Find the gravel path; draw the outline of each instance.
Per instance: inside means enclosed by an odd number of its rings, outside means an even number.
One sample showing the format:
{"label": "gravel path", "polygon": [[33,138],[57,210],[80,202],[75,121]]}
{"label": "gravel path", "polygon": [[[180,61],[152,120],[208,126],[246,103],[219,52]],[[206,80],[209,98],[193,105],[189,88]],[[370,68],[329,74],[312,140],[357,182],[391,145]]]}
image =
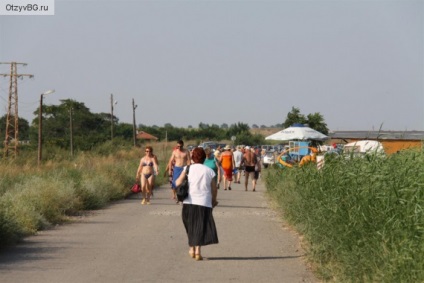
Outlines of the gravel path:
{"label": "gravel path", "polygon": [[35,236],[26,238],[22,244],[0,251],[0,282],[56,282],[184,282],[319,282],[306,267],[297,236],[287,229],[276,213],[269,208],[269,204],[264,194],[265,187],[260,182],[256,192],[245,192],[243,185],[233,184],[233,190],[227,191],[220,189],[218,195],[219,205],[213,210],[220,244],[202,247],[203,261],[195,261],[188,256],[187,240],[181,219],[181,206],[172,201],[168,186],[157,188],[151,205],[141,206],[139,196],[116,202],[104,209],[92,212],[74,223],[55,227],[54,229],[40,232]]}

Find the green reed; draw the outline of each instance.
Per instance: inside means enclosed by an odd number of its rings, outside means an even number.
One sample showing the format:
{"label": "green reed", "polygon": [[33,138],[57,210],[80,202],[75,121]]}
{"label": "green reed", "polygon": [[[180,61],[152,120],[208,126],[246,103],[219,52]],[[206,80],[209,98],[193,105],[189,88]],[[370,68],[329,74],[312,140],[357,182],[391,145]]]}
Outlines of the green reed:
{"label": "green reed", "polygon": [[363,158],[327,157],[324,167],[318,171],[314,165],[301,168],[283,169],[272,169],[266,177],[267,188],[270,194],[277,199],[287,219],[306,237],[310,257],[316,264],[318,272],[324,280],[351,282],[424,282],[424,276],[424,180],[424,156],[421,152],[406,151],[386,157],[382,157],[370,155]]}

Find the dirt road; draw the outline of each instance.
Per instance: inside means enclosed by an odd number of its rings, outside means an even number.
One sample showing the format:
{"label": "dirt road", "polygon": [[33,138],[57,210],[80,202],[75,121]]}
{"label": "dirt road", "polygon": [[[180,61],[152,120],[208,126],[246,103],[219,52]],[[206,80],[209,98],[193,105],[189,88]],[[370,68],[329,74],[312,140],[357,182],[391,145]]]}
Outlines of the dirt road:
{"label": "dirt road", "polygon": [[0,282],[53,282],[57,283],[78,282],[252,282],[318,282],[305,265],[302,257],[303,253],[296,236],[285,227],[276,214],[270,209],[264,193],[265,187],[260,182],[257,192],[245,192],[243,185],[234,184],[231,191],[218,190],[219,206],[213,210],[220,244],[202,247],[203,261],[195,261],[189,257],[186,234],[181,221],[181,207],[171,200],[168,186],[157,188],[151,205],[141,205],[139,196],[117,202],[102,210],[96,211],[72,224],[63,225],[27,238],[23,243],[0,252]]}

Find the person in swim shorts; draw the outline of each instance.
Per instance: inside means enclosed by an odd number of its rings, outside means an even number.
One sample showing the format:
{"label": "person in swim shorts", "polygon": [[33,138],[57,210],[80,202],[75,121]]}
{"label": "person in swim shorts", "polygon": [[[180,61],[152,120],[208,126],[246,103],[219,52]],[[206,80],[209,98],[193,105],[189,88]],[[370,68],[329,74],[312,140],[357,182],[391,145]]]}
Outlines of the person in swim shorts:
{"label": "person in swim shorts", "polygon": [[[177,187],[175,182],[181,174],[184,169],[184,166],[189,165],[190,165],[191,162],[190,155],[189,151],[183,148],[184,144],[185,143],[181,140],[180,139],[177,143],[176,149],[174,149],[168,163],[169,173],[170,176],[172,173],[172,183],[171,187],[173,192],[173,198],[176,202],[178,204],[179,202],[176,197],[176,187]],[[174,162],[173,172],[171,171],[172,165]]]}
{"label": "person in swim shorts", "polygon": [[254,177],[255,171],[255,166],[257,161],[256,154],[253,152],[251,150],[249,146],[246,146],[245,148],[245,152],[243,156],[242,164],[244,164],[245,168],[245,191],[249,190],[247,189],[249,177],[250,175],[253,181]]}

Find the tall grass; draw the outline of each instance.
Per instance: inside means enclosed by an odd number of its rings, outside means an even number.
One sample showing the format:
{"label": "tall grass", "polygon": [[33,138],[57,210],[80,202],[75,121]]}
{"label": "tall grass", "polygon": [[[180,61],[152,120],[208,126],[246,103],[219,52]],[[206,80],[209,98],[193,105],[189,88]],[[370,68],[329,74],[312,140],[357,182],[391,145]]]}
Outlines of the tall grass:
{"label": "tall grass", "polygon": [[[78,213],[83,210],[96,209],[103,207],[113,200],[125,198],[129,193],[129,188],[135,181],[135,174],[141,156],[145,154],[139,148],[135,149],[130,147],[114,149],[110,155],[112,144],[102,146],[90,152],[80,152],[73,158],[69,158],[69,154],[58,150],[50,150],[51,158],[43,162],[42,166],[36,167],[36,155],[29,159],[27,155],[13,159],[3,159],[0,163],[0,247],[9,244],[14,243],[23,237],[51,225],[68,221],[69,217]],[[160,152],[158,156],[163,172],[165,160],[169,151],[163,144],[158,144],[153,147]],[[156,180],[156,184],[163,184],[165,180],[161,173]]]}
{"label": "tall grass", "polygon": [[364,158],[328,158],[322,170],[317,170],[314,165],[300,168],[286,169],[272,169],[266,178],[268,192],[277,199],[287,218],[306,238],[311,258],[316,264],[318,272],[324,280],[343,282],[424,282],[424,156],[422,152],[406,151],[383,158],[371,155]]}

